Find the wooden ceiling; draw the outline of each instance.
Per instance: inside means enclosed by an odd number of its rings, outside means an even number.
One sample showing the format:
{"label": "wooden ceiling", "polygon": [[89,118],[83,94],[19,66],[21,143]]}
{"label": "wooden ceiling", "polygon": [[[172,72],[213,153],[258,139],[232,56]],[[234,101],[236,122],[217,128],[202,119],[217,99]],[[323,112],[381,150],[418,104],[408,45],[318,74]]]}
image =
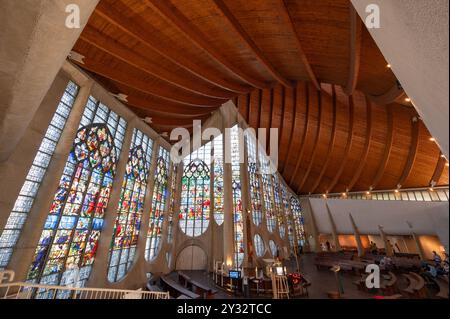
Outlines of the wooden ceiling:
{"label": "wooden ceiling", "polygon": [[127,95],[127,106],[142,117],[152,117],[152,128],[162,133],[181,126],[190,129],[194,119],[206,120],[215,109],[232,98],[249,124],[254,127],[276,127],[280,129],[280,171],[293,189],[301,194],[385,189],[416,187],[428,187],[433,180],[439,185],[448,185],[448,167],[421,120],[412,121],[418,117],[380,51],[348,0],[101,0],[73,50],[85,56],[83,64],[73,61],[90,73],[112,93]]}

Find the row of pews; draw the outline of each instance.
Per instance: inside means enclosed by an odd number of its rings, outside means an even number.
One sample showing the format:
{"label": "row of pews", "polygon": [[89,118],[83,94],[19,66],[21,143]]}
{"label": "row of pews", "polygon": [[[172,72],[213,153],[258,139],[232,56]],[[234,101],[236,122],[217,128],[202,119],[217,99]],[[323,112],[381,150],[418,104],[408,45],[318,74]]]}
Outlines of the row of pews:
{"label": "row of pews", "polygon": [[193,279],[186,274],[182,272],[178,272],[177,275],[178,282],[168,276],[161,276],[160,281],[160,285],[169,292],[171,297],[179,299],[209,299],[214,298],[214,296],[218,291],[201,283]]}

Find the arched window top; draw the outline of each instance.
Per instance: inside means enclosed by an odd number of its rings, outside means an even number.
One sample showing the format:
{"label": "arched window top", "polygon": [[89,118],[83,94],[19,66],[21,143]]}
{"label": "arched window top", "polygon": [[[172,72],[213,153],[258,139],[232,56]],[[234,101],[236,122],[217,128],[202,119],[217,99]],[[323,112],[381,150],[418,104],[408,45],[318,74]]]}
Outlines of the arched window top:
{"label": "arched window top", "polygon": [[208,167],[205,163],[205,162],[200,159],[195,159],[190,162],[188,166],[185,167],[184,172],[184,176],[189,179],[209,178],[210,176],[210,171]]}
{"label": "arched window top", "polygon": [[262,257],[264,255],[265,251],[265,247],[264,242],[260,235],[259,234],[255,234],[254,239],[255,248],[256,254],[258,257]]}
{"label": "arched window top", "polygon": [[117,155],[112,136],[107,126],[103,124],[94,124],[80,128],[77,133],[74,141],[72,154],[75,162],[79,163],[87,161],[92,168],[96,168],[105,173],[115,169],[115,165],[117,160]]}

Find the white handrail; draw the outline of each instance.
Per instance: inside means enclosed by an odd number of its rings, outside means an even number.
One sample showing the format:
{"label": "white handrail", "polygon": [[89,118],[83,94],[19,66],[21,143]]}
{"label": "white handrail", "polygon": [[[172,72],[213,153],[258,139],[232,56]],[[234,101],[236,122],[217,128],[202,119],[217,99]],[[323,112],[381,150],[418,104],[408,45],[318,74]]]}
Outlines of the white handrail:
{"label": "white handrail", "polygon": [[37,284],[22,282],[16,282],[12,283],[6,283],[0,284],[0,299],[54,299],[169,299],[169,292],[159,292],[135,290],[107,289],[108,288],[84,288],[61,286],[57,286]]}

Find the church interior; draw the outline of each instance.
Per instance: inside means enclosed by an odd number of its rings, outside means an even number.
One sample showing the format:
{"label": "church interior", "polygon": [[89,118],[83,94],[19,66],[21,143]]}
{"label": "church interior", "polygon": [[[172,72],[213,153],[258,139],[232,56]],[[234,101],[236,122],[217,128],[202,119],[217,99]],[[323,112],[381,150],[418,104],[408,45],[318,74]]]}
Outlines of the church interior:
{"label": "church interior", "polygon": [[448,0],[108,0],[0,0],[0,299],[448,299],[449,203],[449,147]]}

